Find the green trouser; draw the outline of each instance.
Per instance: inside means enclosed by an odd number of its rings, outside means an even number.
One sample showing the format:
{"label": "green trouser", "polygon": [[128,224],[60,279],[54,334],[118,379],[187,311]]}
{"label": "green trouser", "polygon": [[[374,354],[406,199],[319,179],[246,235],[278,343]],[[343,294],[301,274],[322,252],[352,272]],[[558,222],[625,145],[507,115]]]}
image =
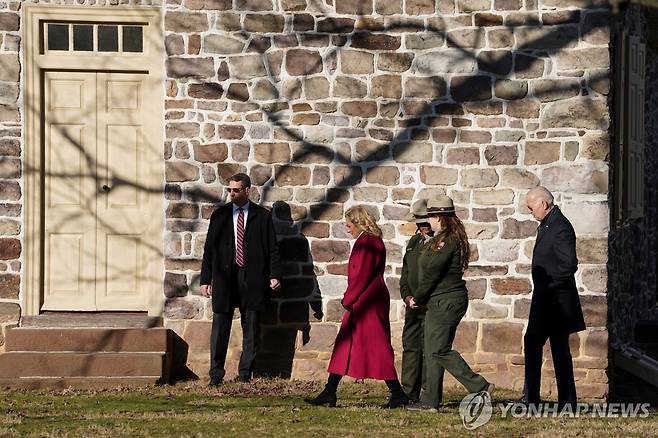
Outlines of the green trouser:
{"label": "green trouser", "polygon": [[466,312],[468,305],[468,299],[466,293],[462,296],[442,298],[440,295],[431,297],[427,304],[424,327],[425,387],[421,395],[420,402],[437,408],[441,402],[442,397],[444,370],[446,370],[451,374],[472,394],[486,389],[488,382],[480,375],[473,372],[473,371],[457,351],[452,350],[452,344],[454,340],[457,327]]}
{"label": "green trouser", "polygon": [[401,384],[405,392],[409,398],[415,401],[419,399],[424,376],[423,369],[424,362],[423,355],[423,324],[425,316],[425,309],[412,309],[407,307],[405,311],[405,321],[402,336],[402,344],[403,348],[401,378]]}

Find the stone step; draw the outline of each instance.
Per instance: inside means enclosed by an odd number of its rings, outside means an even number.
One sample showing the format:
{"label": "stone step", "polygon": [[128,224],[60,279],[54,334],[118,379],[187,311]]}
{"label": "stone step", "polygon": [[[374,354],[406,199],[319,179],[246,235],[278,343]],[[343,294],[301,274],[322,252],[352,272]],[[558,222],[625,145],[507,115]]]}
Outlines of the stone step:
{"label": "stone step", "polygon": [[163,328],[144,329],[128,328],[29,328],[22,327],[7,330],[5,338],[5,349],[9,352],[23,351],[36,352],[62,352],[66,351],[73,352],[167,352],[168,330]]}
{"label": "stone step", "polygon": [[147,328],[162,327],[163,323],[161,317],[152,317],[143,312],[49,312],[36,316],[26,316],[22,317],[20,323],[21,327],[60,328],[70,327],[71,328],[89,327],[98,328]]}
{"label": "stone step", "polygon": [[168,356],[165,352],[151,353],[127,353],[105,352],[81,353],[55,352],[7,352],[0,355],[0,378],[39,377],[148,377],[168,379]]}
{"label": "stone step", "polygon": [[24,389],[29,390],[52,389],[58,390],[70,388],[81,389],[113,389],[121,387],[129,387],[134,388],[163,383],[162,378],[158,376],[147,376],[145,377],[28,377],[0,378],[0,388]]}

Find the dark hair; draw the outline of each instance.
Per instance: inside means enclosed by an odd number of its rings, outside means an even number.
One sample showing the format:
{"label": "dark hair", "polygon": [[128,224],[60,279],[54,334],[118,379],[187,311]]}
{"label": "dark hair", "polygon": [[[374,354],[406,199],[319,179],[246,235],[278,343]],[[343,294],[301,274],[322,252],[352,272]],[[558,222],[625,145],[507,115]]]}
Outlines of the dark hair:
{"label": "dark hair", "polygon": [[460,255],[462,269],[466,270],[468,266],[470,258],[470,247],[464,226],[460,219],[453,213],[450,214],[442,214],[438,215],[441,222],[441,231],[431,239],[430,244],[431,248],[435,250],[440,249],[442,243],[449,238],[455,238]]}
{"label": "dark hair", "polygon": [[243,188],[247,188],[251,186],[251,181],[248,175],[247,175],[243,173],[237,173],[230,177],[230,181],[241,182],[243,186]]}

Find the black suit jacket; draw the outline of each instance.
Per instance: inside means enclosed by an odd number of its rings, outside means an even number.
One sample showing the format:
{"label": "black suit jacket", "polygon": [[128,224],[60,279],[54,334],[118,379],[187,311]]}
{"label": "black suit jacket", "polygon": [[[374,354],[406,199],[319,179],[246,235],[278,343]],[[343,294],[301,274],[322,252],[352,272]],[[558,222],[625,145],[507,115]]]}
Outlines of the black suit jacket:
{"label": "black suit jacket", "polygon": [[578,262],[576,254],[576,238],[573,226],[556,205],[540,224],[533,253],[532,266],[532,275],[534,287],[527,332],[534,334],[573,333],[586,329],[579,297],[574,275],[577,269]]}
{"label": "black suit jacket", "polygon": [[[260,310],[264,308],[269,290],[269,283],[271,278],[281,279],[281,266],[278,245],[270,212],[250,201],[244,240],[245,265],[247,284],[247,293],[240,296],[241,306],[249,310]],[[229,203],[214,210],[211,218],[205,244],[201,272],[200,285],[212,284],[212,302],[213,312],[231,312],[231,296],[236,286],[232,280],[235,267],[235,243],[233,221],[233,204]]]}

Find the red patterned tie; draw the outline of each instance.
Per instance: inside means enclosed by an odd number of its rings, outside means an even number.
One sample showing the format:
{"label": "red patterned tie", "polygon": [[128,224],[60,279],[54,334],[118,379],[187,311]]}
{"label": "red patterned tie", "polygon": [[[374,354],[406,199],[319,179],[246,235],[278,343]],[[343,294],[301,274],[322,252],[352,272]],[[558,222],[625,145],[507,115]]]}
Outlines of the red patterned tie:
{"label": "red patterned tie", "polygon": [[244,210],[241,208],[238,209],[237,226],[237,236],[236,259],[236,263],[240,268],[244,267],[244,252],[243,248],[244,238]]}

